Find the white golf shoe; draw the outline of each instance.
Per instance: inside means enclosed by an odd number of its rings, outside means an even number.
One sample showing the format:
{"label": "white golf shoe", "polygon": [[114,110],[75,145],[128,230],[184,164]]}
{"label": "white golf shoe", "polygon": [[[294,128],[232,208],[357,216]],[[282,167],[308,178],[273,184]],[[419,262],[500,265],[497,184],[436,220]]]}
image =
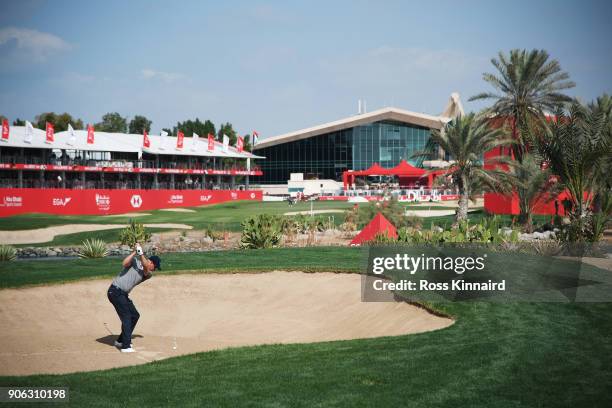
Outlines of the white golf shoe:
{"label": "white golf shoe", "polygon": [[130,347],[131,348],[122,348],[119,350],[123,353],[132,353],[136,351],[134,348]]}
{"label": "white golf shoe", "polygon": [[[115,340],[114,342],[114,346],[120,348],[124,347],[122,343]],[[134,346],[132,345],[134,344],[130,343],[130,347]]]}

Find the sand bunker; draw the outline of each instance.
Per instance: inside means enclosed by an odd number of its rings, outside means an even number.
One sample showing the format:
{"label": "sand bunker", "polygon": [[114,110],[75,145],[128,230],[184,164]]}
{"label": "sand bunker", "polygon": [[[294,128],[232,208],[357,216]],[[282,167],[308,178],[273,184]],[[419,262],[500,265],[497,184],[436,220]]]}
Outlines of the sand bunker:
{"label": "sand bunker", "polygon": [[314,214],[335,213],[341,213],[345,212],[345,210],[337,209],[330,209],[326,210],[313,210],[312,212],[309,210],[301,211],[287,212],[283,214],[288,216],[295,215],[307,215]]}
{"label": "sand bunker", "polygon": [[[0,244],[21,244],[42,243],[52,241],[56,235],[62,235],[82,232],[86,232],[113,229],[124,228],[127,224],[69,224],[65,225],[35,229],[10,231],[0,231]],[[144,227],[157,228],[193,229],[193,227],[185,224],[169,223],[145,223]]]}
{"label": "sand bunker", "polygon": [[192,213],[196,212],[195,210],[184,208],[167,208],[165,209],[161,209],[158,211],[175,212],[188,213]]}
{"label": "sand bunker", "polygon": [[153,215],[149,213],[134,212],[130,212],[130,213],[117,214],[107,215],[104,217],[133,217],[146,216]]}
{"label": "sand bunker", "polygon": [[0,376],[85,371],[140,364],[184,354],[236,346],[276,343],[298,343],[398,335],[441,329],[452,324],[452,320],[435,316],[420,308],[401,302],[361,302],[361,274],[273,272],[258,274],[193,275],[158,276],[134,289],[131,296],[141,315],[133,340],[136,353],[122,354],[111,344],[120,330],[120,322],[105,295],[111,280],[87,281],[61,285],[20,289],[0,290]]}

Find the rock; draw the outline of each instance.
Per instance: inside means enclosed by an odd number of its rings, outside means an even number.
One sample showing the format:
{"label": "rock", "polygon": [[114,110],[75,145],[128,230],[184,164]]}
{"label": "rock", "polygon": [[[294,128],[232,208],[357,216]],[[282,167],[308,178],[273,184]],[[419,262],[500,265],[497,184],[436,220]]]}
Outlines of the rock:
{"label": "rock", "polygon": [[49,249],[48,249],[45,251],[45,255],[50,257],[54,257],[57,256],[57,252],[53,250]]}

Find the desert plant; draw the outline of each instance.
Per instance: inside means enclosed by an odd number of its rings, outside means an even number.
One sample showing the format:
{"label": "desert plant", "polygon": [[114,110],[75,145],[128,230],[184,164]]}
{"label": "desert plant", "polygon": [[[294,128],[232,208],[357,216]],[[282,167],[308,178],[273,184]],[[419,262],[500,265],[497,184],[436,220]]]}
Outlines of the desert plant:
{"label": "desert plant", "polygon": [[[608,168],[610,159],[612,155],[612,139],[609,114],[602,110],[592,110],[576,101],[570,107],[567,114],[563,111],[557,111],[555,120],[546,127],[546,131],[542,137],[537,140],[537,148],[547,161],[551,170],[558,178],[560,182],[568,191],[570,200],[567,210],[572,225],[567,228],[563,236],[571,241],[591,241],[597,238],[593,233],[593,226],[592,209],[593,199],[597,196],[603,199],[601,186],[605,186],[609,181],[609,175],[603,169]],[[597,219],[596,224],[601,226],[601,220]],[[601,202],[598,210],[607,216],[601,209]]]}
{"label": "desert plant", "polygon": [[9,245],[0,245],[0,262],[11,261],[15,260],[17,256],[17,253],[15,248]]}
{"label": "desert plant", "polygon": [[203,230],[203,235],[213,240],[213,242],[221,240],[225,237],[224,236],[223,232],[213,230],[212,228],[207,228]]}
{"label": "desert plant", "polygon": [[380,232],[376,234],[372,240],[368,241],[368,244],[373,245],[388,245],[393,244],[397,242],[397,240],[386,233],[384,232]]}
{"label": "desert plant", "polygon": [[119,239],[122,245],[128,245],[131,249],[137,242],[142,244],[149,241],[151,237],[151,233],[147,232],[143,224],[135,221],[131,219],[128,226],[121,230],[119,234]]}
{"label": "desert plant", "polygon": [[281,230],[278,218],[268,214],[261,214],[245,219],[242,223],[242,233],[240,243],[240,247],[244,249],[271,248],[278,246],[281,238]]}
{"label": "desert plant", "polygon": [[106,243],[104,241],[97,239],[88,239],[82,242],[82,246],[77,255],[81,258],[102,258],[108,256],[108,251],[106,247]]}
{"label": "desert plant", "polygon": [[287,242],[292,242],[295,237],[300,231],[300,226],[298,222],[292,217],[287,216],[280,219],[280,229],[282,234],[284,235]]}

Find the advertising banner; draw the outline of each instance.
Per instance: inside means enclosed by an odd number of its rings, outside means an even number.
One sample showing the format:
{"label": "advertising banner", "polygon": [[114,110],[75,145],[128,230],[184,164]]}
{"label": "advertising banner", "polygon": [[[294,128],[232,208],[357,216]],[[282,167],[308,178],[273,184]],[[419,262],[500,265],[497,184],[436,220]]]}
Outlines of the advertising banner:
{"label": "advertising banner", "polygon": [[96,215],[117,214],[135,211],[177,207],[187,207],[214,204],[235,200],[262,200],[262,192],[250,190],[115,190],[89,189],[79,190],[63,189],[0,189],[0,217],[26,213],[40,213],[70,215]]}

